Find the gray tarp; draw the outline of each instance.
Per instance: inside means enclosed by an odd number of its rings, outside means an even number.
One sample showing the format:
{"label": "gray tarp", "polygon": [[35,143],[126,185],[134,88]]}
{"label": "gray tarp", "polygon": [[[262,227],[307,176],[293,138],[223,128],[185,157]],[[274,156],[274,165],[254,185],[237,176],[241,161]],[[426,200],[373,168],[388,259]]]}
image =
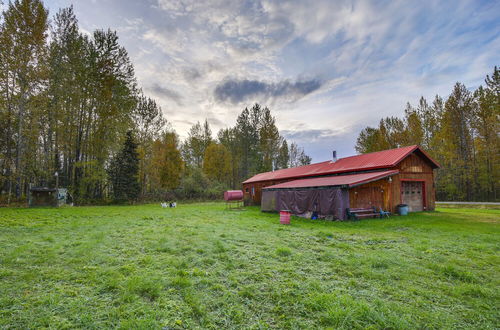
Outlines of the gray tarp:
{"label": "gray tarp", "polygon": [[332,188],[312,189],[291,189],[263,190],[262,196],[261,207],[261,211],[272,211],[289,210],[296,215],[304,215],[311,212],[318,212],[318,216],[332,216],[337,219],[345,220],[345,211],[349,204],[349,197],[348,190],[340,187],[330,187]]}

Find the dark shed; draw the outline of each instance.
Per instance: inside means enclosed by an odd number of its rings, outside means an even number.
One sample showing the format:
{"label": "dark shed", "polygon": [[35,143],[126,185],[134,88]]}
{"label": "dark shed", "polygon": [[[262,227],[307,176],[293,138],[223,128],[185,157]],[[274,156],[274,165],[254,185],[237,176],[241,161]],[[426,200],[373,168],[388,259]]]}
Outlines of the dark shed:
{"label": "dark shed", "polygon": [[67,188],[59,188],[37,187],[31,187],[29,190],[30,194],[28,200],[29,207],[35,207],[48,206],[57,207],[62,205],[66,203],[67,197]]}
{"label": "dark shed", "polygon": [[314,211],[321,217],[331,217],[336,219],[345,220],[345,209],[349,204],[349,195],[347,189],[338,187],[327,187],[325,188],[311,188],[289,189],[265,189],[262,193],[262,198],[261,211],[268,211],[290,210],[292,214],[309,217]]}
{"label": "dark shed", "polygon": [[388,178],[398,173],[397,169],[388,171],[382,171],[354,174],[296,180],[267,187],[263,189],[262,194],[261,209],[264,211],[270,211],[289,210],[296,215],[309,217],[311,213],[316,212],[319,217],[330,217],[341,220],[345,220],[346,216],[346,208],[350,207],[349,193],[349,189],[354,187]]}

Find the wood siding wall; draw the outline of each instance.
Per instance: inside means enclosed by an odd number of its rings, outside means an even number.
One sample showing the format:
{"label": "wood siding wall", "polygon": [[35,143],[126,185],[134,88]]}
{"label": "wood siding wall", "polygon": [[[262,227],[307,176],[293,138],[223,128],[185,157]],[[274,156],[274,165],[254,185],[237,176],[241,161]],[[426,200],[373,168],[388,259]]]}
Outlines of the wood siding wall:
{"label": "wood siding wall", "polygon": [[[422,181],[425,187],[424,202],[424,210],[435,210],[435,193],[434,172],[429,162],[418,153],[413,153],[408,156],[395,167],[389,169],[398,169],[400,173],[391,177],[391,183],[387,178],[365,184],[357,187],[351,188],[349,192],[350,202],[350,208],[374,206],[381,207],[395,214],[397,205],[401,203],[401,185],[403,181]],[[295,178],[293,179],[277,180],[243,184],[245,205],[260,205],[261,199],[262,188],[273,185],[299,179]],[[252,197],[252,188],[255,188],[255,193]]]}
{"label": "wood siding wall", "polygon": [[382,206],[386,210],[395,213],[398,204],[402,203],[401,187],[403,181],[419,181],[424,183],[424,210],[435,210],[435,193],[434,172],[430,164],[423,158],[416,154],[411,154],[393,169],[398,169],[400,173],[391,177],[391,183],[387,178],[349,189],[350,203],[351,208],[377,206],[378,207]]}
{"label": "wood siding wall", "polygon": [[386,178],[349,189],[349,199],[351,208],[363,208],[370,207],[374,206],[378,208],[383,207],[384,210],[388,210],[391,209],[392,203],[391,199],[392,195],[391,186],[387,178]]}
{"label": "wood siding wall", "polygon": [[[295,180],[297,179],[286,179],[282,180],[276,180],[260,182],[245,184],[243,184],[244,200],[245,205],[260,205],[261,203],[262,189],[269,186],[286,182]],[[255,194],[252,196],[252,188],[256,189],[255,190]]]}
{"label": "wood siding wall", "polygon": [[428,162],[423,158],[416,154],[411,154],[400,163],[397,168],[401,172],[393,177],[392,188],[393,195],[391,209],[394,212],[397,205],[401,203],[401,185],[403,181],[420,181],[424,183],[424,210],[435,210],[435,192],[434,171]]}

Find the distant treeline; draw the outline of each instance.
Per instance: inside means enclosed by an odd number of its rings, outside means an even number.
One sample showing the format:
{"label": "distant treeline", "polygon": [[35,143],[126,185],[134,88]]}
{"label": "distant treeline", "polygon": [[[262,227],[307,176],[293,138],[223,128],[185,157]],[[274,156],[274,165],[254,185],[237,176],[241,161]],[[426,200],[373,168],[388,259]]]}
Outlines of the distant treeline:
{"label": "distant treeline", "polygon": [[437,95],[431,105],[422,96],[416,108],[407,103],[403,118],[389,117],[382,119],[377,128],[367,127],[362,130],[357,140],[356,150],[361,153],[365,153],[403,146],[417,144],[422,146],[443,166],[437,173],[437,200],[446,201],[498,201],[500,196],[500,72],[495,65],[493,74],[485,78],[485,87],[481,86],[474,91],[469,91],[462,83],[456,83],[451,94],[446,100]]}
{"label": "distant treeline", "polygon": [[0,15],[0,202],[7,203],[25,198],[30,183],[36,186],[55,186],[57,173],[59,186],[68,187],[75,202],[81,204],[117,200],[220,197],[223,189],[240,187],[242,181],[258,172],[310,163],[310,159],[295,143],[289,144],[279,133],[270,110],[257,104],[241,112],[234,127],[221,130],[214,139],[207,121],[195,124],[190,130],[187,140],[182,141],[162,115],[162,111],[154,100],[144,95],[137,83],[132,64],[125,49],[119,44],[116,32],[97,29],[91,36],[81,33],[72,7],[61,9],[49,23],[49,12],[41,0],[17,0],[8,3],[8,8]]}

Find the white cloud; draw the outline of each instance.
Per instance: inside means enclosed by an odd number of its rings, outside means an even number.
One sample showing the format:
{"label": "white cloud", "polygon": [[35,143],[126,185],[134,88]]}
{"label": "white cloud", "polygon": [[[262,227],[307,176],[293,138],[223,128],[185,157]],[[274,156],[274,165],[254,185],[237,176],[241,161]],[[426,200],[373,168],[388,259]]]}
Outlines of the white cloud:
{"label": "white cloud", "polygon": [[[334,147],[344,155],[352,153],[357,133],[363,126],[376,124],[381,116],[399,115],[407,101],[415,103],[422,94],[431,100],[436,93],[447,96],[456,80],[473,87],[477,86],[498,62],[500,50],[499,22],[500,2],[483,3],[470,0],[450,1],[397,1],[381,2],[357,0],[276,1],[272,0],[250,1],[228,0],[201,1],[195,0],[153,0],[149,1],[109,0],[104,2],[76,2],[75,7],[83,31],[110,27],[117,30],[134,63],[138,79],[144,90],[157,98],[174,127],[182,137],[192,123],[209,117],[215,131],[222,126],[232,126],[243,105],[250,105],[256,98],[250,97],[237,105],[222,102],[214,96],[215,89],[226,81],[253,81],[266,83],[262,90],[269,94],[280,82],[321,81],[323,85],[312,93],[283,100],[267,99],[277,117],[279,128],[287,131],[320,161],[323,152],[328,157]],[[70,0],[47,0],[58,6],[69,4]],[[318,133],[315,139],[307,138],[305,133]]]}

